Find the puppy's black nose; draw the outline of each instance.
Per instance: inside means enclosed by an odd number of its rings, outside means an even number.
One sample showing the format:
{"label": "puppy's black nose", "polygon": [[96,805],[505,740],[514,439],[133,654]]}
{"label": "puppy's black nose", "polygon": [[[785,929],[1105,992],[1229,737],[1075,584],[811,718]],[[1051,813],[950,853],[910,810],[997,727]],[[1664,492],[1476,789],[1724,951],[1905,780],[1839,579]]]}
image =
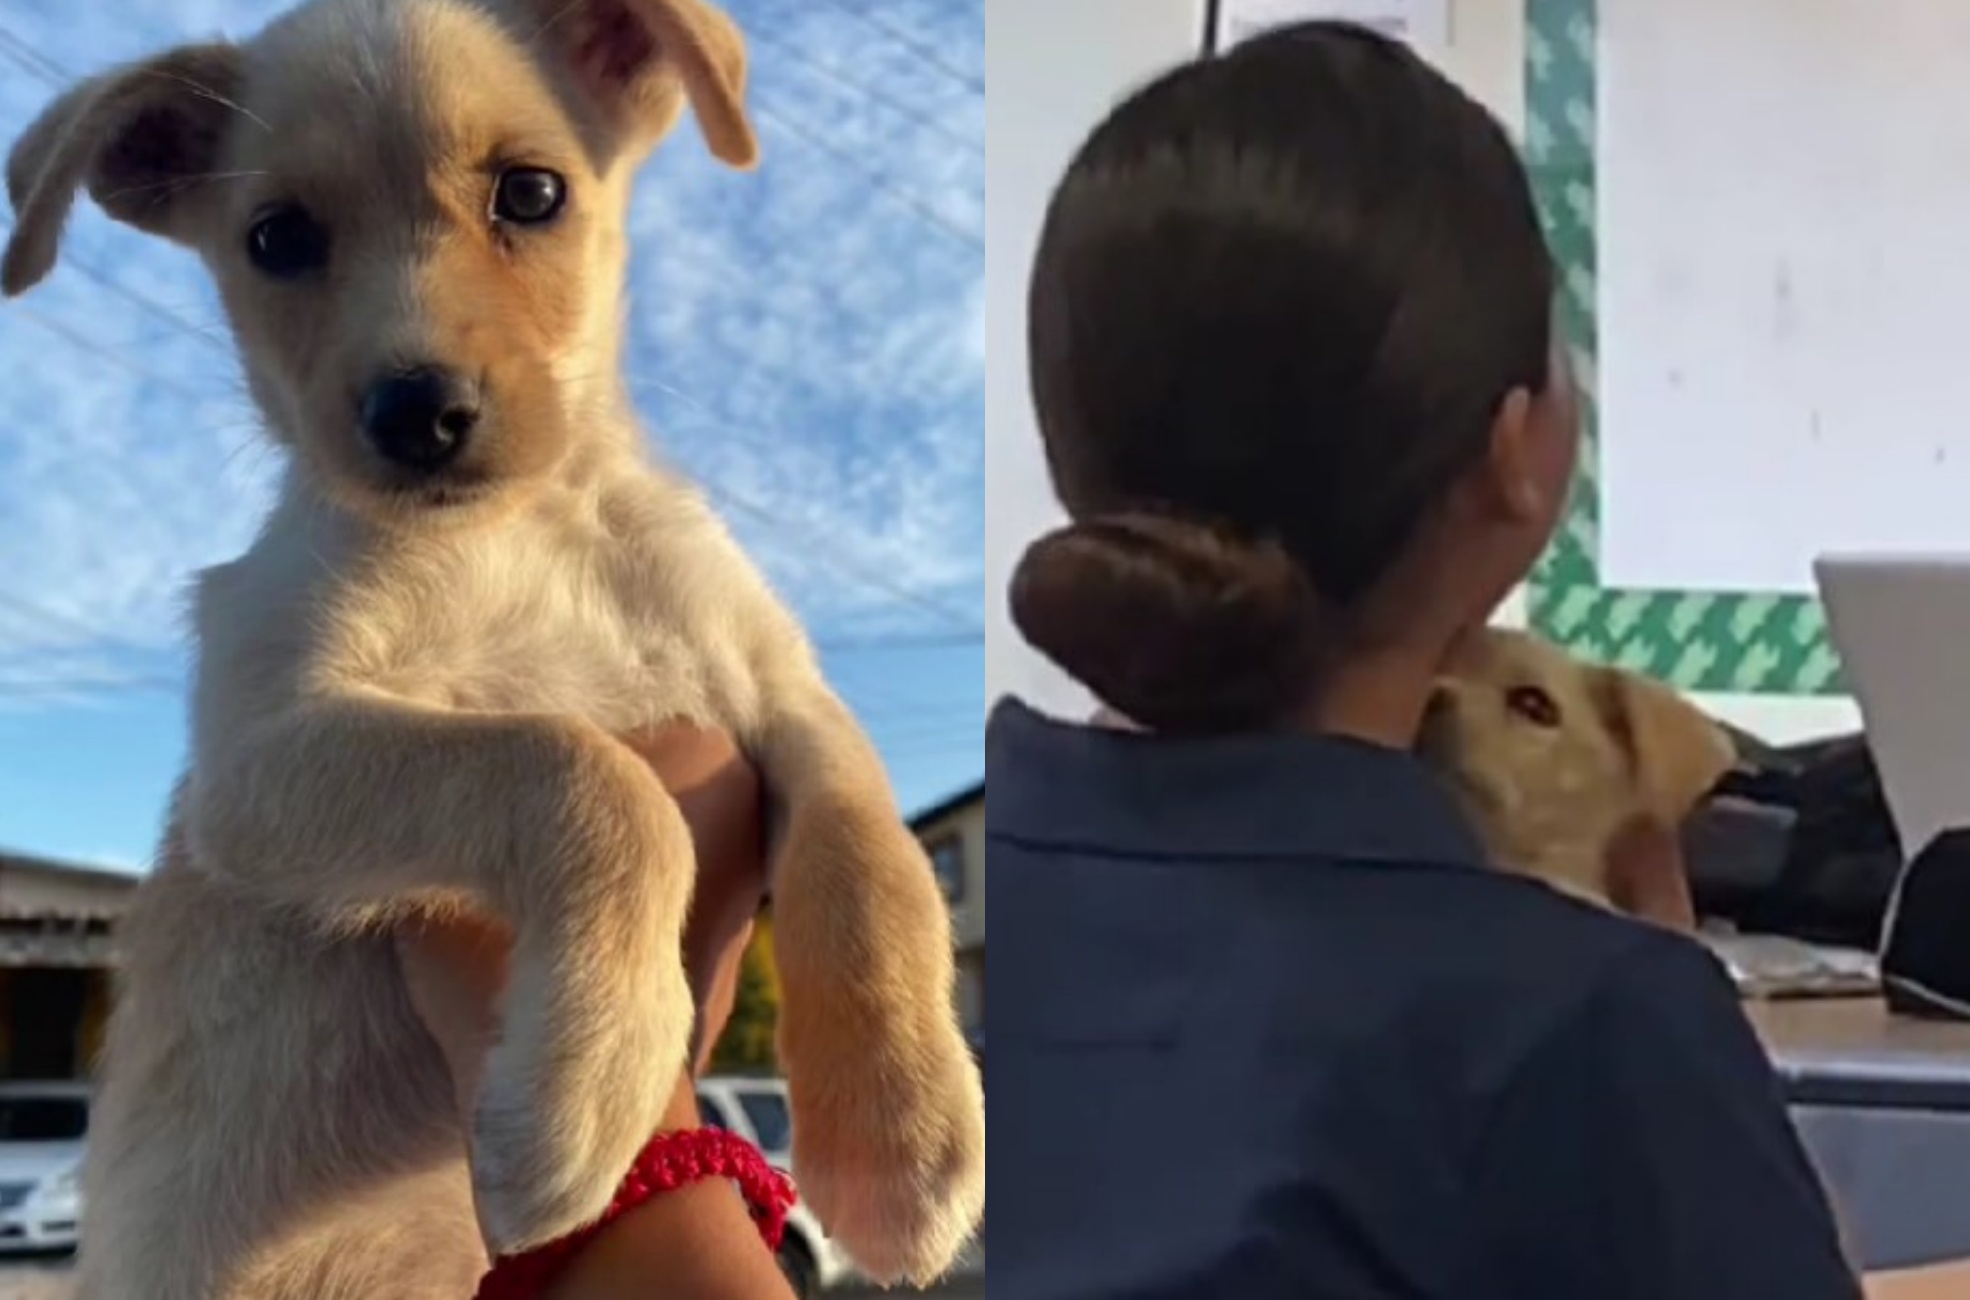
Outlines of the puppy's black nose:
{"label": "puppy's black nose", "polygon": [[449,370],[435,367],[422,367],[389,375],[372,384],[360,402],[359,418],[364,431],[378,453],[393,463],[422,473],[441,469],[462,454],[479,417],[478,405],[468,386]]}

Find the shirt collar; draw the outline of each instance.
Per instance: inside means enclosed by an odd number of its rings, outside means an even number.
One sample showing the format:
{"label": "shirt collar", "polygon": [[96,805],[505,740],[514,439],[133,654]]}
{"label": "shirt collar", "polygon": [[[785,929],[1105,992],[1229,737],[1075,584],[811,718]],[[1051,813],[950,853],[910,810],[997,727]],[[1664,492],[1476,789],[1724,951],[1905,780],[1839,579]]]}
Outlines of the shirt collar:
{"label": "shirt collar", "polygon": [[1123,855],[1163,858],[1321,858],[1483,866],[1486,858],[1480,841],[1438,778],[1411,754],[1344,737],[1281,734],[1181,740],[1050,720],[1010,697],[996,706],[987,728],[988,820],[993,834]]}

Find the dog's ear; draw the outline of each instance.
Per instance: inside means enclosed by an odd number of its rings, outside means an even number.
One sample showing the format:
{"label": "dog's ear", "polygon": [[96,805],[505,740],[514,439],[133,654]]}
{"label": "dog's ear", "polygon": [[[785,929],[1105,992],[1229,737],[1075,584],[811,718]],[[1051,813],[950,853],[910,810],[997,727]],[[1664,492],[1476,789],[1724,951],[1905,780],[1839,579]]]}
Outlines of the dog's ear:
{"label": "dog's ear", "polygon": [[642,153],[672,128],[687,99],[713,156],[742,170],[757,164],[758,142],[745,107],[747,53],[742,33],[724,12],[704,0],[517,0],[535,26],[536,43],[571,72],[576,88],[602,119],[614,151]]}
{"label": "dog's ear", "polygon": [[64,227],[78,189],[85,187],[108,215],[146,231],[181,240],[186,238],[188,212],[218,161],[225,131],[242,112],[236,105],[242,73],[238,48],[225,44],[187,46],[99,76],[64,92],[32,123],[8,155],[5,184],[17,220],[0,261],[0,290],[12,297],[35,285],[53,269]]}
{"label": "dog's ear", "polygon": [[1734,748],[1722,726],[1673,690],[1649,678],[1607,667],[1587,668],[1596,705],[1609,730],[1628,756],[1646,813],[1667,828],[1679,825],[1735,762]]}
{"label": "dog's ear", "polygon": [[1617,829],[1607,855],[1607,899],[1618,911],[1677,930],[1694,933],[1699,924],[1680,839],[1675,827],[1652,816],[1638,816]]}

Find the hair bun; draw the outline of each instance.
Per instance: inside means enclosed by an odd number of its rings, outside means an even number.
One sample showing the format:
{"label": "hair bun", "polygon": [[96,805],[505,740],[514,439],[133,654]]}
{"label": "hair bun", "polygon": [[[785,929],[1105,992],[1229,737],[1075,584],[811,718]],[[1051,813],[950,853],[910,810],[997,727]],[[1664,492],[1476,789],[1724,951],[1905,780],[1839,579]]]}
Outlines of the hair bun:
{"label": "hair bun", "polygon": [[1302,700],[1315,670],[1320,603],[1303,571],[1276,541],[1244,538],[1210,524],[1159,513],[1139,511],[1090,517],[1050,533],[1029,546],[1015,572],[1010,589],[1011,618],[1027,641],[1111,707],[1143,726],[1167,732],[1224,733],[1276,723]]}

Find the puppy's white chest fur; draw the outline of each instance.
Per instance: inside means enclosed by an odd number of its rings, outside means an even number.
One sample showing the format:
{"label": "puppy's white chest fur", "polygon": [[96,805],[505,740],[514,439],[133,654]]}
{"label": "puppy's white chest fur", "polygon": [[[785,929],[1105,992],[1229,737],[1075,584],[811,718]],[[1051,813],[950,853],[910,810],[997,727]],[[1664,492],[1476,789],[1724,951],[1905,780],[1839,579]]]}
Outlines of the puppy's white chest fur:
{"label": "puppy's white chest fur", "polygon": [[[401,537],[352,530],[347,521],[299,503],[284,503],[259,544],[237,563],[207,572],[200,583],[199,618],[205,673],[228,680],[226,712],[246,693],[274,705],[324,686],[367,689],[439,708],[502,713],[549,713],[581,717],[618,732],[674,717],[743,728],[755,716],[761,614],[780,654],[802,645],[801,633],[695,490],[646,465],[631,463],[582,488],[530,503],[524,512],[443,532]],[[240,692],[241,673],[258,689]]]}

